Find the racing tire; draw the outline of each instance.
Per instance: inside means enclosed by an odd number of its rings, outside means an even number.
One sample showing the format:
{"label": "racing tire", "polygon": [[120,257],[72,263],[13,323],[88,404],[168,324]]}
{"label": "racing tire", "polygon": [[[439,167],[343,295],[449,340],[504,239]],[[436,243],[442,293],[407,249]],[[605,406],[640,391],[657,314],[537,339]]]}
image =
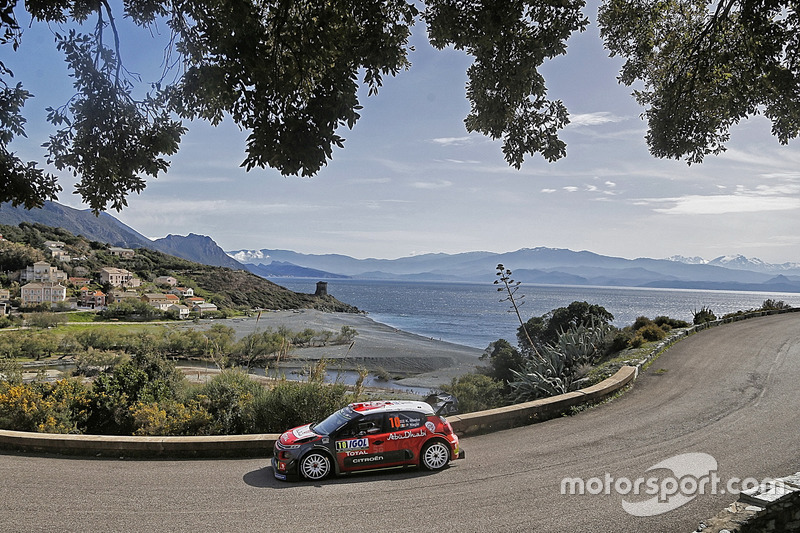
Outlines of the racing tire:
{"label": "racing tire", "polygon": [[447,466],[450,460],[450,450],[447,444],[440,440],[435,440],[425,444],[421,451],[420,460],[421,466],[427,470],[434,471],[440,470]]}
{"label": "racing tire", "polygon": [[331,473],[331,460],[325,453],[317,452],[312,452],[303,457],[300,463],[299,468],[301,476],[307,480],[316,481],[326,478]]}

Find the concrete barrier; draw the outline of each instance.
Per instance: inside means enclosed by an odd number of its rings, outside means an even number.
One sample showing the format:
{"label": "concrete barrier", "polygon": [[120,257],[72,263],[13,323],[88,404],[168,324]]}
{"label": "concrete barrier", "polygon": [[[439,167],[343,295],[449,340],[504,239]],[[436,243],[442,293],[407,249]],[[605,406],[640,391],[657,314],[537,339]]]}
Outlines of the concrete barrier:
{"label": "concrete barrier", "polygon": [[634,380],[637,375],[637,367],[625,366],[618,371],[615,375],[597,384],[587,388],[548,398],[539,399],[534,401],[478,412],[449,416],[448,418],[455,432],[460,436],[465,436],[496,431],[522,426],[549,419],[565,413],[570,409],[584,404],[597,402],[613,394]]}
{"label": "concrete barrier", "polygon": [[0,430],[0,448],[28,452],[119,457],[241,457],[270,456],[275,442],[279,437],[277,434],[224,435],[212,436],[165,436],[153,437],[135,436],[55,434]]}

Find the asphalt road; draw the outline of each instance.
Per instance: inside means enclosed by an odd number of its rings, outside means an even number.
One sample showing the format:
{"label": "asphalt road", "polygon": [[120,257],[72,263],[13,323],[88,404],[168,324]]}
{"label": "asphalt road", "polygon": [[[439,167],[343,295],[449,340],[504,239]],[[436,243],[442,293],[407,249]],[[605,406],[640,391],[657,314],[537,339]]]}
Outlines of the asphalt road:
{"label": "asphalt road", "polygon": [[[0,455],[0,531],[300,531],[486,531],[599,532],[610,531],[689,532],[737,498],[734,494],[720,494],[732,479],[776,477],[800,471],[800,312],[748,320],[711,329],[684,340],[663,354],[624,396],[599,407],[541,424],[462,440],[468,458],[435,475],[415,470],[372,473],[314,483],[285,483],[274,480],[267,459],[156,461],[60,458],[17,454]],[[623,510],[622,501],[636,504],[655,496],[626,494],[624,481],[656,477],[669,493],[669,478],[700,481],[705,473],[721,479],[714,493],[697,495],[686,483],[687,503],[665,513],[665,507],[680,501],[666,494],[652,509],[662,514],[636,517]],[[678,467],[647,469],[676,455],[706,453],[717,466],[712,472],[692,462],[683,472]],[[560,488],[564,477],[584,479],[595,492],[607,485],[609,494],[563,495]]]}

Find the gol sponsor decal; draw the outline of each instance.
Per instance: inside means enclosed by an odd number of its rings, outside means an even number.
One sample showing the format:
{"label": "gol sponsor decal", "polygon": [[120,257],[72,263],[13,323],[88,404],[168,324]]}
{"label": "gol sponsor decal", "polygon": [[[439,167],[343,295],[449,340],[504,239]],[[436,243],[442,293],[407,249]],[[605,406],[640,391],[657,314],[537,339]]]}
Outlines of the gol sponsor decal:
{"label": "gol sponsor decal", "polygon": [[424,437],[427,435],[427,431],[421,430],[416,432],[409,430],[401,433],[394,433],[389,435],[388,440],[400,440],[412,438]]}
{"label": "gol sponsor decal", "polygon": [[357,439],[352,439],[340,441],[336,441],[336,448],[338,452],[343,452],[360,449],[365,449],[369,447],[369,442],[367,438],[355,438]]}

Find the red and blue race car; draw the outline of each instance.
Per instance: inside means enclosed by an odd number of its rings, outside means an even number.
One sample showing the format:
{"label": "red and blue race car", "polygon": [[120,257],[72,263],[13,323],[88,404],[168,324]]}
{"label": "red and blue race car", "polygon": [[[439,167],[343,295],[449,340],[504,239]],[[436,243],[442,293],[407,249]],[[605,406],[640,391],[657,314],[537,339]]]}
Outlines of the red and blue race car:
{"label": "red and blue race car", "polygon": [[282,480],[301,478],[309,480],[320,480],[331,474],[382,468],[415,465],[434,471],[446,467],[452,460],[464,458],[464,453],[459,447],[459,441],[450,424],[430,404],[419,401],[372,401],[351,404],[318,423],[301,426],[283,433],[274,446],[272,465],[275,477]]}

